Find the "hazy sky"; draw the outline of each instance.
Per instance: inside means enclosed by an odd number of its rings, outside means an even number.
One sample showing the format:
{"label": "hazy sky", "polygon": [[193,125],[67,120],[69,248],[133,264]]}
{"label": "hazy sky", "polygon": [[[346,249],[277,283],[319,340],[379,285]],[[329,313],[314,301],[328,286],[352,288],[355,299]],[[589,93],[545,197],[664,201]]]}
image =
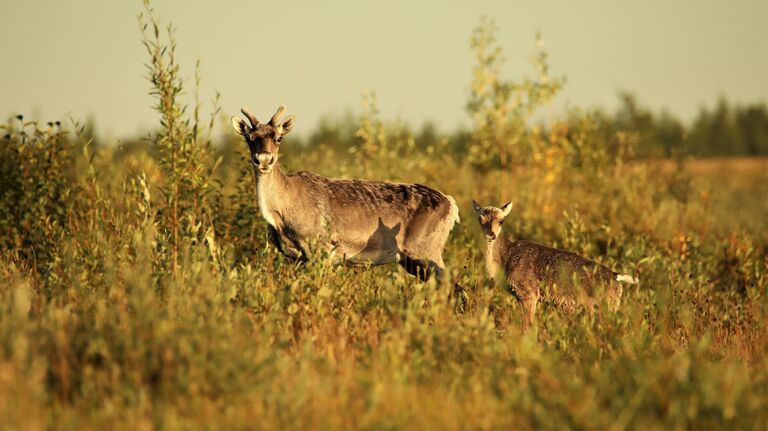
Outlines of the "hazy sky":
{"label": "hazy sky", "polygon": [[[464,108],[473,58],[467,42],[481,15],[492,16],[500,30],[498,35],[507,59],[505,75],[514,79],[532,73],[529,61],[537,31],[541,32],[551,59],[552,73],[565,75],[568,83],[557,105],[615,107],[620,88],[635,92],[644,104],[690,119],[702,105],[712,106],[720,95],[742,103],[768,100],[768,1],[716,1],[712,0],[642,1],[393,1],[189,1],[156,0],[152,3],[163,20],[175,22],[183,74],[191,78],[195,59],[201,59],[203,79],[202,95],[206,100],[221,91],[224,111],[232,115],[244,104],[266,120],[282,102],[297,116],[296,131],[307,133],[315,127],[321,115],[359,111],[362,90],[375,90],[384,117],[405,119],[416,126],[429,119],[445,131],[470,122]],[[81,119],[93,118],[101,137],[132,136],[157,124],[143,64],[147,58],[141,43],[136,15],[142,10],[141,1],[118,0],[0,0],[2,63],[0,70],[0,116],[22,113],[45,121],[64,118],[69,113]]]}

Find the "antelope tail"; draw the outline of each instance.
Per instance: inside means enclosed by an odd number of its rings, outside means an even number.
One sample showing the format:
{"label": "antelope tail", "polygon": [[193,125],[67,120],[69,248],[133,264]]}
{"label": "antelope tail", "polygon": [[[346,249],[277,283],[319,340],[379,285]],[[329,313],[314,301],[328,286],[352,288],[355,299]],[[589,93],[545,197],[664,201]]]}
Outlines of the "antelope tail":
{"label": "antelope tail", "polygon": [[456,202],[453,197],[446,195],[450,203],[451,207],[451,213],[453,218],[454,224],[459,224],[460,222],[459,210],[457,205]]}
{"label": "antelope tail", "polygon": [[636,278],[630,275],[626,274],[618,274],[617,273],[616,278],[617,281],[629,284],[638,284],[639,282],[640,281]]}

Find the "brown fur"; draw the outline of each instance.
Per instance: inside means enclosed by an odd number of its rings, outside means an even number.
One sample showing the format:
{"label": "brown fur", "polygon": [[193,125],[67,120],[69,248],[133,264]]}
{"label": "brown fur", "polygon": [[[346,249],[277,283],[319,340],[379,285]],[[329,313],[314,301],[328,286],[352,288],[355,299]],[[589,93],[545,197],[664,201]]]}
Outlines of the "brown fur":
{"label": "brown fur", "polygon": [[331,179],[309,172],[302,171],[286,175],[277,162],[280,140],[293,127],[293,116],[279,122],[282,106],[268,124],[260,124],[248,110],[242,110],[251,122],[251,128],[238,118],[233,118],[233,127],[247,140],[255,173],[260,211],[270,226],[271,238],[282,252],[294,258],[306,258],[310,243],[315,239],[338,261],[353,265],[400,263],[409,272],[426,280],[433,271],[440,277],[445,267],[442,257],[442,250],[452,227],[458,220],[458,210],[452,197],[420,184],[405,184],[377,181]]}
{"label": "brown fur", "polygon": [[591,306],[595,304],[597,296],[603,293],[610,307],[615,310],[619,306],[622,293],[622,287],[618,280],[619,274],[598,263],[571,252],[527,241],[512,241],[500,230],[504,218],[511,210],[511,203],[499,208],[491,207],[481,207],[474,201],[472,202],[487,240],[486,261],[487,270],[492,277],[503,280],[521,306],[523,331],[525,332],[535,319],[535,312],[538,302],[544,301],[565,309],[572,309],[578,305]]}

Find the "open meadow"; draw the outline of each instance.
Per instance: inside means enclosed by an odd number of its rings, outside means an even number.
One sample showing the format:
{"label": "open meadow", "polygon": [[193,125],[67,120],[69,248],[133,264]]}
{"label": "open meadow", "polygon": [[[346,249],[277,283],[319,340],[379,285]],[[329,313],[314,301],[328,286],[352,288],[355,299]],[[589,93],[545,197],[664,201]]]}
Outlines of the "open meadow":
{"label": "open meadow", "polygon": [[[559,91],[563,81],[549,74],[545,52],[537,50],[532,77],[512,82],[499,75],[492,24],[484,20],[471,36],[472,49],[477,52],[467,104],[473,125],[464,134],[427,136],[378,114],[375,95],[366,94],[353,124],[327,125],[311,137],[287,135],[279,159],[285,171],[308,170],[328,177],[377,179],[424,184],[454,196],[462,217],[451,233],[444,254],[449,275],[463,290],[421,282],[396,265],[360,269],[330,264],[319,251],[306,262],[289,261],[267,242],[267,224],[259,213],[253,172],[245,143],[231,129],[228,111],[201,115],[193,83],[180,81],[172,40],[149,9],[141,16],[152,100],[159,121],[146,140],[115,144],[95,142],[86,126],[73,119],[47,125],[13,117],[3,125],[0,156],[0,429],[13,429],[765,429],[768,422],[768,172],[766,159],[696,159],[682,149],[659,155],[643,152],[641,137],[631,128],[616,129],[590,110],[574,110],[540,123],[535,114]],[[625,288],[621,309],[566,314],[545,305],[538,310],[535,330],[522,334],[519,305],[502,286],[494,286],[485,272],[485,243],[470,200],[488,204],[516,203],[503,229],[513,237],[569,249],[641,280]],[[249,100],[243,102],[265,117],[277,108]]]}

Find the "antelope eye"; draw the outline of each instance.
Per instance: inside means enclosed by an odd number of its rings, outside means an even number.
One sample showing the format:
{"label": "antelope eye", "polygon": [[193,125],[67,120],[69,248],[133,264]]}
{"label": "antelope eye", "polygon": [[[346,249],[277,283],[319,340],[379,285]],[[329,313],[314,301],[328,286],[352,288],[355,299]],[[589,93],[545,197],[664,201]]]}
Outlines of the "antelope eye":
{"label": "antelope eye", "polygon": [[279,136],[276,138],[276,142],[280,143],[282,140],[283,139],[282,136]]}

